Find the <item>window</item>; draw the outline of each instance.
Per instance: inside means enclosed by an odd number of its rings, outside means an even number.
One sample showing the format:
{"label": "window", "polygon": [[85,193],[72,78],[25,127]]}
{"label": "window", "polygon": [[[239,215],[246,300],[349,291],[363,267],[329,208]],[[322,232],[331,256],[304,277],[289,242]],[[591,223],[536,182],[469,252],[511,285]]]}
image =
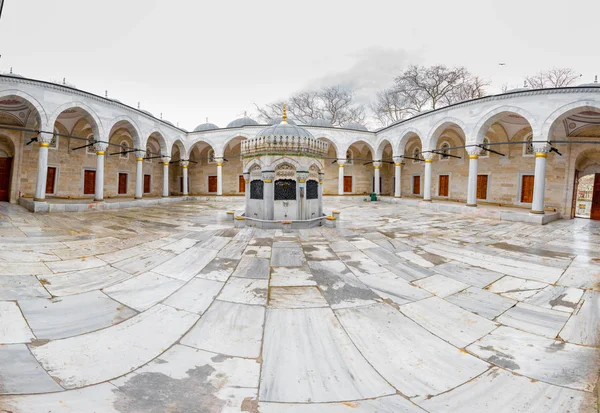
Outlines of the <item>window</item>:
{"label": "window", "polygon": [[353,163],[353,152],[351,150],[347,150],[346,155],[346,165],[352,165]]}
{"label": "window", "polygon": [[444,142],[440,147],[440,152],[441,152],[439,156],[440,160],[447,160],[449,159],[450,145],[448,142]]}
{"label": "window", "polygon": [[152,148],[149,146],[147,146],[146,149],[145,156],[144,154],[145,162],[150,163],[152,162],[152,160],[147,158],[151,158],[152,156]]}
{"label": "window", "polygon": [[307,200],[314,199],[318,199],[318,182],[314,180],[308,180],[306,183],[306,198]]}
{"label": "window", "polygon": [[252,180],[250,184],[250,199],[257,199],[261,200],[263,199],[263,195],[264,183],[262,180]]}
{"label": "window", "polygon": [[275,182],[275,193],[274,200],[296,200],[296,181],[291,179],[280,179]]}
{"label": "window", "polygon": [[[485,136],[483,142],[482,146],[485,148],[490,148],[490,139],[486,137]],[[489,152],[487,151],[481,151],[480,158],[489,158]]]}
{"label": "window", "polygon": [[[86,147],[86,153],[89,154],[94,154],[96,153],[95,146],[93,145]],[[89,135],[87,138],[87,145],[93,144],[95,141],[94,137],[93,135]]]}
{"label": "window", "polygon": [[533,137],[531,134],[526,137],[524,146],[523,151],[523,156],[533,156],[534,154],[533,141]]}
{"label": "window", "polygon": [[215,154],[214,150],[210,149],[208,153],[208,163],[215,163]]}
{"label": "window", "polygon": [[123,153],[126,152],[128,149],[129,151],[129,146],[127,142],[128,141],[122,141],[120,145],[121,147],[121,152],[119,156],[120,159],[128,159],[129,155],[129,153]]}
{"label": "window", "polygon": [[412,156],[414,159],[413,158],[413,163],[421,162],[420,161],[420,156],[421,152],[420,151],[420,147],[419,149],[418,147],[413,150]]}
{"label": "window", "polygon": [[59,137],[57,134],[59,133],[57,129],[54,129],[54,133],[51,140],[49,144],[49,149],[58,149]]}

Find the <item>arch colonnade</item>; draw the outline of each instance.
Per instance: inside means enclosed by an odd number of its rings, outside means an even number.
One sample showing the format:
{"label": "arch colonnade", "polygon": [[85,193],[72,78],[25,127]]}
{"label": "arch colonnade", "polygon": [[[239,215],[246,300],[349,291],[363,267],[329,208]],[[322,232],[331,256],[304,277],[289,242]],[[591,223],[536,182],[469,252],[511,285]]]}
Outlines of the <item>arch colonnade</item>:
{"label": "arch colonnade", "polygon": [[[542,215],[549,206],[568,217],[576,200],[575,188],[579,174],[600,171],[600,88],[594,84],[576,87],[541,90],[520,90],[464,102],[422,114],[374,132],[350,127],[304,126],[315,138],[328,141],[330,150],[325,161],[323,195],[342,195],[375,192],[401,197],[418,197],[427,202],[437,199],[459,201],[471,207],[483,202],[527,208],[533,213]],[[6,200],[17,202],[20,196],[30,194],[38,203],[49,197],[93,198],[97,201],[120,196],[141,199],[145,197],[195,194],[226,195],[244,195],[246,186],[242,160],[239,155],[241,141],[255,137],[265,126],[250,123],[235,127],[202,129],[188,132],[150,114],[112,100],[69,87],[13,76],[0,76],[0,181],[8,180]],[[9,171],[2,176],[2,158],[8,159]]]}

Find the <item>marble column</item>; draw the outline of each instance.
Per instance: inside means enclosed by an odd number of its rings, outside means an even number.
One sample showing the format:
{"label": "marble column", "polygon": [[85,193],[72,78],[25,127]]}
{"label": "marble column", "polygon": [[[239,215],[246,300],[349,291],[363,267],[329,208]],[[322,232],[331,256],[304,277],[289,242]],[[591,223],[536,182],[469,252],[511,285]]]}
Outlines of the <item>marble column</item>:
{"label": "marble column", "polygon": [[142,199],[143,195],[143,166],[144,152],[138,151],[136,154],[136,171],[135,194],[135,199]]}
{"label": "marble column", "polygon": [[402,164],[401,161],[402,157],[394,157],[395,180],[394,181],[394,196],[398,198],[401,197],[401,168]]}
{"label": "marble column", "polygon": [[467,206],[472,207],[477,207],[477,191],[478,169],[478,159],[481,149],[477,147],[471,147],[467,149],[469,156],[469,167],[467,199]]}
{"label": "marble column", "polygon": [[374,170],[374,192],[378,195],[379,195],[381,191],[380,184],[380,172],[381,162],[379,161],[375,161],[373,162]]}
{"label": "marble column", "polygon": [[318,196],[318,216],[321,217],[323,216],[323,186],[325,174],[323,172],[319,172],[318,177],[319,175]]}
{"label": "marble column", "polygon": [[215,158],[215,160],[217,164],[217,196],[221,196],[223,192],[222,178],[222,174],[223,158]]}
{"label": "marble column", "polygon": [[48,149],[53,136],[52,133],[40,132],[37,137],[39,145],[38,160],[38,166],[36,188],[34,196],[34,201],[44,202],[46,193],[47,170],[48,166]]}
{"label": "marble column", "polygon": [[338,176],[338,195],[344,195],[344,166],[346,163],[346,159],[338,159],[337,161],[339,169]]}
{"label": "marble column", "polygon": [[431,200],[431,194],[432,172],[432,168],[433,154],[429,153],[425,153],[421,155],[423,156],[425,165],[424,170],[424,175],[423,196],[423,200],[430,202]]}
{"label": "marble column", "polygon": [[299,210],[297,215],[299,219],[305,220],[309,218],[308,215],[306,205],[306,181],[308,177],[308,171],[297,171],[297,180],[299,188],[299,197],[298,202]]}
{"label": "marble column", "polygon": [[263,199],[264,203],[263,208],[263,215],[264,215],[262,219],[267,220],[274,220],[274,185],[273,181],[274,177],[274,171],[261,171],[262,179],[264,183],[263,192]]}
{"label": "marble column", "polygon": [[188,169],[189,161],[180,161],[180,164],[182,168],[183,194],[185,196],[189,195],[188,188]]}
{"label": "marble column", "polygon": [[160,159],[163,163],[163,186],[162,197],[168,197],[169,195],[169,173],[170,157],[164,157]]}
{"label": "marble column", "polygon": [[104,187],[104,172],[105,152],[109,144],[100,142],[95,144],[96,156],[96,163],[95,186],[95,196],[94,200],[97,202],[103,201]]}
{"label": "marble column", "polygon": [[250,174],[249,172],[245,172],[243,173],[245,188],[245,204],[246,208],[249,204],[250,198]]}
{"label": "marble column", "polygon": [[536,143],[533,146],[535,154],[535,168],[534,185],[532,205],[531,213],[536,214],[544,214],[545,181],[546,177],[546,163],[549,150],[549,145],[544,143],[540,144]]}

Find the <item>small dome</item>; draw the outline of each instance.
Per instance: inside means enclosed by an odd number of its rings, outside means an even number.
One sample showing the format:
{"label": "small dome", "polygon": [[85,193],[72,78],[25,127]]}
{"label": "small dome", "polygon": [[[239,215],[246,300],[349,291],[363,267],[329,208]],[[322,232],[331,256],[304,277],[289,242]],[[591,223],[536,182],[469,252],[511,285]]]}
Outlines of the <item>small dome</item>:
{"label": "small dome", "polygon": [[505,92],[503,93],[511,93],[516,92],[527,91],[531,89],[525,88],[516,88],[514,89],[508,90]]}
{"label": "small dome", "polygon": [[239,127],[248,126],[253,126],[258,125],[258,122],[248,117],[244,117],[234,120],[227,125],[227,128]]}
{"label": "small dome", "polygon": [[[267,124],[272,125],[278,125],[281,123],[281,119],[280,118],[277,118],[273,119]],[[288,124],[292,125],[296,125],[297,123],[294,121],[288,118],[287,120]]]}
{"label": "small dome", "polygon": [[361,124],[353,122],[351,122],[344,125],[343,126],[344,128],[349,129],[357,130],[362,131],[368,131],[367,127]]}
{"label": "small dome", "polygon": [[170,125],[173,125],[173,123],[167,120],[165,120],[163,119],[162,121]]}
{"label": "small dome", "polygon": [[293,124],[285,123],[281,122],[277,124],[269,126],[261,131],[256,137],[267,137],[271,136],[276,137],[302,137],[313,138],[311,133],[305,129]]}
{"label": "small dome", "polygon": [[594,82],[592,83],[581,84],[578,86],[587,87],[600,87],[600,83],[596,82]]}
{"label": "small dome", "polygon": [[10,73],[3,73],[4,76],[14,77],[21,78],[25,78],[22,75],[15,73],[12,72],[12,68]]}
{"label": "small dome", "polygon": [[311,119],[307,124],[308,126],[325,127],[330,127],[334,126],[331,124],[331,122],[326,119]]}
{"label": "small dome", "polygon": [[150,112],[149,111],[140,109],[142,112],[152,117],[154,117],[154,115]]}
{"label": "small dome", "polygon": [[218,129],[220,128],[216,125],[211,123],[205,123],[198,125],[194,130],[194,132],[198,132],[214,130]]}
{"label": "small dome", "polygon": [[113,101],[118,103],[122,103],[120,100],[116,99],[110,99]]}

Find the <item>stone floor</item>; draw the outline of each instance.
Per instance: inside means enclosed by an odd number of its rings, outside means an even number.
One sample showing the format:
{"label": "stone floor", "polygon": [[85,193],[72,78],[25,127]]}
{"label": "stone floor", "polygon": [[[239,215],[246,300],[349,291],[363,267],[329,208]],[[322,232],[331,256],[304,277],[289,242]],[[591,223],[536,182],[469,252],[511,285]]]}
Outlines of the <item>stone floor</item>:
{"label": "stone floor", "polygon": [[240,201],[223,202],[193,202],[139,209],[82,213],[34,215],[15,205],[0,205],[0,412],[25,413],[129,413],[260,412],[267,413],[410,412],[596,412],[600,308],[600,223],[587,220],[558,221],[544,226],[472,218],[406,206],[348,200],[327,202],[326,209],[340,209],[341,218],[336,229],[319,228],[283,234],[280,230],[234,229],[224,211],[243,207]]}

